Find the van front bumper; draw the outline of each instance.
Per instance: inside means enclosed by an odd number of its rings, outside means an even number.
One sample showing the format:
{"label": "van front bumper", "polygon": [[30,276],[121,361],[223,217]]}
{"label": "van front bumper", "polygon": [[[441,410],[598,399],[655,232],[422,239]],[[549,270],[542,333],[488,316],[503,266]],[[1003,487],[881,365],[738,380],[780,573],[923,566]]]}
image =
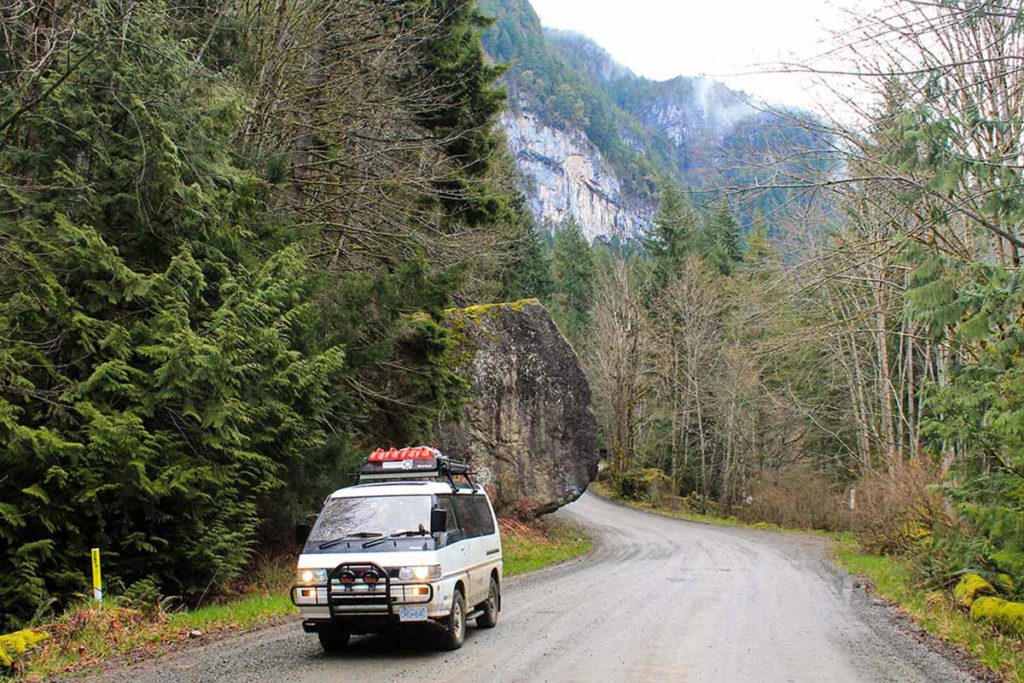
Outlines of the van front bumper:
{"label": "van front bumper", "polygon": [[[402,627],[412,627],[435,624],[437,620],[448,616],[450,610],[445,608],[439,584],[408,584],[412,586],[426,586],[430,588],[429,602],[405,602],[393,601],[390,612],[385,604],[339,604],[329,605],[324,598],[321,604],[299,604],[303,620],[302,624],[304,632],[311,633],[340,628],[354,634],[359,634],[392,631]],[[400,616],[400,608],[413,606],[427,606],[427,621],[401,621]],[[326,597],[326,587],[321,587],[321,599]],[[393,592],[399,586],[391,586]]]}
{"label": "van front bumper", "polygon": [[393,582],[387,587],[373,588],[360,584],[345,588],[335,584],[329,592],[327,586],[294,586],[291,590],[291,601],[299,608],[332,607],[337,612],[361,612],[372,613],[388,611],[388,604],[394,606],[431,604],[438,593],[440,584],[430,583],[404,583]]}
{"label": "van front bumper", "polygon": [[364,585],[358,585],[345,588],[335,585],[329,591],[327,586],[294,586],[291,590],[291,601],[306,615],[376,615],[394,613],[401,606],[427,605],[430,612],[436,602],[440,605],[440,583],[416,583],[400,584],[393,581],[390,586],[372,589]]}
{"label": "van front bumper", "polygon": [[[419,623],[414,621],[401,622],[399,613],[402,607],[425,607],[427,620],[447,616],[450,606],[445,604],[447,596],[443,590],[441,581],[402,581],[391,577],[387,570],[372,562],[357,563],[344,563],[329,572],[326,585],[296,585],[291,590],[291,599],[305,617],[304,628],[315,631],[321,629],[324,624],[345,624],[350,627],[356,623],[386,626],[392,623]],[[377,576],[372,582],[365,581],[365,576]]]}

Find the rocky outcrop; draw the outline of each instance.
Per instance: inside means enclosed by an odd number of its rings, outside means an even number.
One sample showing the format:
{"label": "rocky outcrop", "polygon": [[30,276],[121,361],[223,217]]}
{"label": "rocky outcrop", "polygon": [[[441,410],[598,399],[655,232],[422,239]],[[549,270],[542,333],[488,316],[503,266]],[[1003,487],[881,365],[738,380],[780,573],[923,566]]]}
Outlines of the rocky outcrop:
{"label": "rocky outcrop", "polygon": [[571,216],[578,222],[588,239],[632,236],[650,220],[650,211],[630,203],[623,195],[620,181],[595,145],[579,130],[562,130],[545,124],[532,112],[522,110],[505,114],[501,121],[507,137],[509,147],[516,159],[517,167],[525,182],[524,192],[532,212],[543,225],[559,226]]}
{"label": "rocky outcrop", "polygon": [[[480,9],[496,19],[482,39],[492,61],[509,65],[502,81],[509,93],[508,112],[500,119],[523,180],[522,189],[534,216],[550,230],[573,216],[591,240],[600,237],[612,242],[642,235],[655,218],[660,187],[668,181],[692,190],[694,203],[705,207],[724,194],[742,199],[732,203],[736,218],[743,227],[771,216],[770,222],[785,222],[786,214],[813,209],[832,212],[831,206],[817,195],[778,186],[778,177],[826,178],[838,170],[831,155],[821,153],[836,145],[812,114],[789,108],[768,108],[747,94],[705,77],[680,77],[659,82],[632,73],[591,40],[573,32],[544,29],[528,0],[479,0]],[[742,193],[730,190],[741,187],[751,191]]]}
{"label": "rocky outcrop", "polygon": [[715,146],[720,144],[723,136],[738,123],[759,113],[747,95],[730,89],[718,82],[702,77],[692,78],[678,77],[668,81],[648,83],[642,103],[635,107],[632,113],[648,128],[662,132],[680,149],[686,150],[698,146],[703,146],[702,154],[711,162],[718,162],[713,156]]}
{"label": "rocky outcrop", "polygon": [[598,471],[597,426],[591,410],[589,385],[574,352],[555,325],[546,308],[534,299],[515,303],[480,306],[450,311],[445,322],[457,340],[455,356],[459,373],[472,383],[472,392],[457,421],[436,426],[434,443],[451,458],[468,461],[490,490],[497,510],[504,515],[537,515],[547,513],[579,497]]}

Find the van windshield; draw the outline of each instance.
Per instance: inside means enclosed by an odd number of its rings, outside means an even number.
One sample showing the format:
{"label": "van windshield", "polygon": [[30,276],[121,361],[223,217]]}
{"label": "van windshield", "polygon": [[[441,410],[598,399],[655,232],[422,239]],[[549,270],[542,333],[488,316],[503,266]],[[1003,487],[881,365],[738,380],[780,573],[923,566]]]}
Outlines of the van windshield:
{"label": "van windshield", "polygon": [[399,532],[418,529],[420,524],[429,529],[432,498],[428,495],[410,496],[373,496],[349,498],[333,498],[328,500],[309,536],[308,545],[312,546],[350,536],[367,538],[377,535],[384,536]]}

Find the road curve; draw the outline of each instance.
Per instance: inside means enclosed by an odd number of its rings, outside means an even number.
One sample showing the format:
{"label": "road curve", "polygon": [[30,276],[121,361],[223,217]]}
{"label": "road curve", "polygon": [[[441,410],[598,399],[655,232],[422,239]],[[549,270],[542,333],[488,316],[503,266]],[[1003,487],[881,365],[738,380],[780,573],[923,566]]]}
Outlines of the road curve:
{"label": "road curve", "polygon": [[594,553],[580,560],[507,582],[499,626],[492,630],[469,629],[464,647],[456,652],[434,652],[429,641],[412,635],[397,643],[392,635],[355,638],[346,655],[324,656],[315,637],[303,634],[295,622],[183,650],[156,660],[105,673],[92,679],[112,683],[162,683],[288,681],[298,682],[427,680],[434,681],[843,681],[972,681],[971,675],[923,643],[889,609],[854,587],[852,579],[826,561],[821,538],[713,526],[675,520],[628,509],[588,494],[556,514],[589,527],[596,542]]}

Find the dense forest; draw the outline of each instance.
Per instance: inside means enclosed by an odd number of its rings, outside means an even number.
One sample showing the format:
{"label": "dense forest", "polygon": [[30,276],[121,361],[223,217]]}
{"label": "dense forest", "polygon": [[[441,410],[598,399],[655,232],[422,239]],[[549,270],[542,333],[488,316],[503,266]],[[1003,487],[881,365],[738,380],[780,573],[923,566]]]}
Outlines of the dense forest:
{"label": "dense forest", "polygon": [[859,17],[837,48],[849,57],[842,74],[855,77],[856,86],[832,94],[851,114],[828,124],[835,143],[829,152],[845,173],[827,179],[779,173],[780,185],[826,196],[835,211],[792,217],[773,226],[771,242],[759,217],[746,238],[737,232],[735,214],[744,192],[732,194],[733,203],[701,207],[673,183],[663,186],[658,217],[640,246],[582,243],[570,225],[556,236],[551,258],[555,272],[572,272],[576,286],[554,294],[551,301],[589,370],[609,461],[608,484],[624,495],[700,511],[806,528],[853,529],[872,550],[906,554],[928,585],[949,585],[968,569],[991,578],[1024,578],[1023,320],[1021,278],[1024,136],[1024,29],[1018,4],[974,1],[933,4],[894,0],[885,12]]}
{"label": "dense forest", "polygon": [[314,2],[20,1],[0,4],[0,566],[0,630],[56,609],[86,588],[89,547],[103,547],[110,591],[151,585],[167,596],[213,595],[241,572],[258,546],[281,542],[294,519],[353,469],[353,457],[372,445],[424,439],[434,419],[457,408],[465,388],[444,362],[450,339],[435,321],[447,305],[516,297],[528,223],[492,123],[505,98],[481,52],[479,33],[485,23],[464,0]]}
{"label": "dense forest", "polygon": [[[820,145],[780,167],[694,186],[678,160],[622,143],[624,108],[651,96],[652,84],[634,80],[596,91],[580,75],[587,67],[482,16],[469,0],[315,2],[17,0],[0,5],[0,571],[0,630],[42,618],[84,593],[89,547],[103,547],[112,591],[154,590],[191,604],[230,585],[260,549],[280,544],[309,503],[347,477],[357,456],[375,444],[415,442],[459,408],[468,388],[451,370],[451,337],[438,322],[448,306],[537,296],[547,305],[588,372],[608,465],[602,476],[616,493],[688,509],[790,526],[854,530],[871,549],[912,557],[921,580],[943,586],[967,569],[1024,580],[1024,340],[1021,253],[1024,248],[1024,27],[1018,6],[993,0],[932,3],[892,0],[887,12],[860,18],[842,38],[859,96],[833,93],[853,115],[830,121],[767,113]],[[659,208],[652,227],[634,240],[590,243],[572,220],[551,235],[535,231],[495,122],[508,96],[497,83],[507,68],[484,57],[480,36],[489,29],[494,51],[527,51],[548,76],[517,74],[512,96],[538,98],[560,119],[584,126]],[[804,201],[804,211],[765,215],[765,194]]]}

